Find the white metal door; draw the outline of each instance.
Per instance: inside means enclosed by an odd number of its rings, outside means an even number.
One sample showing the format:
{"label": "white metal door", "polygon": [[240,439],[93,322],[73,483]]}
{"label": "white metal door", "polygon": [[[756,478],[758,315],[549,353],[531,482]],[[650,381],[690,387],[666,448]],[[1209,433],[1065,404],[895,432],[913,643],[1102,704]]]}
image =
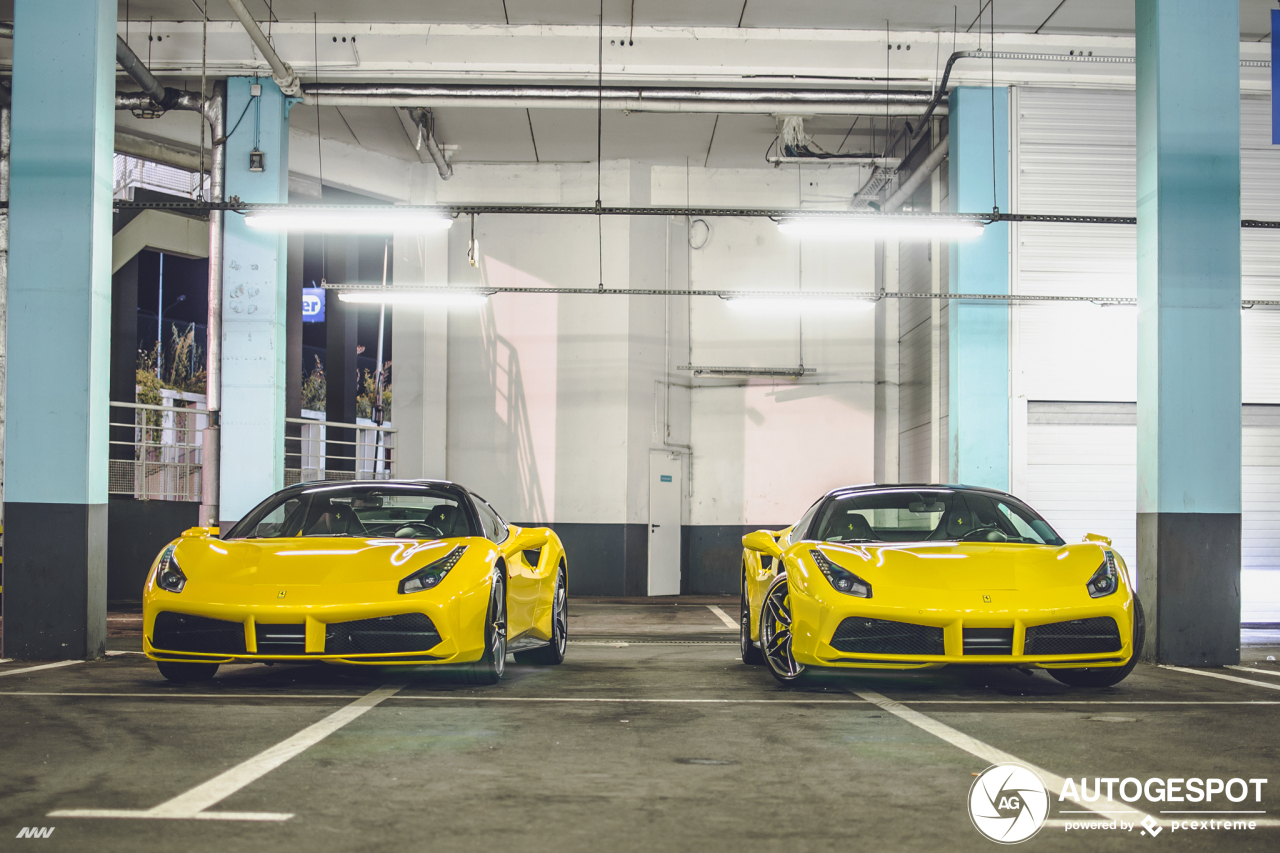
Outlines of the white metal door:
{"label": "white metal door", "polygon": [[648,595],[678,595],[680,591],[680,544],[682,481],[682,465],[679,455],[654,451],[650,456],[650,499],[648,553]]}

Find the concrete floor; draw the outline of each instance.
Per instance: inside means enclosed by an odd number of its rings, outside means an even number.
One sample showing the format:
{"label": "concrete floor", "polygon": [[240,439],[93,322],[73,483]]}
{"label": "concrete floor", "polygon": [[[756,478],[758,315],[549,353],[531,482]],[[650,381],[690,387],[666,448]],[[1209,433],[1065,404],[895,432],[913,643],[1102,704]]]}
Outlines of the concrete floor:
{"label": "concrete floor", "polygon": [[[1217,670],[1244,683],[1141,665],[1121,686],[1099,691],[1070,690],[1042,674],[966,668],[923,674],[834,676],[802,690],[781,689],[764,669],[739,663],[735,634],[706,603],[736,616],[736,601],[630,604],[573,600],[569,656],[563,666],[542,669],[509,664],[507,679],[494,688],[461,687],[442,678],[313,665],[226,667],[206,685],[171,686],[135,651],[141,643],[124,612],[115,613],[108,660],[23,672],[32,663],[0,663],[0,849],[27,843],[44,850],[147,851],[305,850],[557,851],[924,850],[992,850],[971,824],[965,804],[973,777],[990,763],[862,697],[879,693],[932,720],[1060,776],[1270,778],[1260,805],[1223,803],[1219,808],[1265,810],[1262,820],[1280,817],[1280,663],[1280,632],[1245,632],[1244,665],[1264,672]],[[207,808],[205,818],[227,812],[293,814],[278,821],[48,817],[59,809],[150,809],[217,777],[387,684],[404,686],[370,710]],[[1229,850],[1280,850],[1280,827],[1228,832],[1161,832],[1161,848]],[[1122,850],[1152,843],[1135,831],[1066,831],[1050,825],[1028,844],[1044,850]],[[44,841],[15,840],[20,828],[57,827]],[[1073,819],[1052,802],[1051,818]],[[1159,817],[1160,803],[1136,803]]]}

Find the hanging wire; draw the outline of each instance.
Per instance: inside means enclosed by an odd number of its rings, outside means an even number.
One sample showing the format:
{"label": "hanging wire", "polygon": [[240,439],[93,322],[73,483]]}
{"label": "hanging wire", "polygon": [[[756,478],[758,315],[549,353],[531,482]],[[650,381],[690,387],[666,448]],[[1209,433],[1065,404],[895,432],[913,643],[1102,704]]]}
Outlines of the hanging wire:
{"label": "hanging wire", "polygon": [[997,171],[996,167],[997,157],[995,96],[994,64],[995,60],[994,41],[994,0],[990,0],[989,7],[991,11],[990,16],[990,28],[989,35],[991,60],[990,65],[991,120],[992,142],[992,155],[993,213],[999,214]]}
{"label": "hanging wire", "polygon": [[597,194],[595,202],[597,213],[598,237],[598,274],[599,288],[603,290],[603,254],[602,219],[599,213],[602,206],[601,190],[602,182],[602,110],[603,88],[603,11],[604,1],[600,0],[599,11],[598,66],[597,140]]}
{"label": "hanging wire", "polygon": [[[201,67],[200,100],[201,110],[199,155],[200,159],[199,168],[199,200],[206,201],[204,160],[205,148],[204,144],[205,130],[205,125],[208,120],[208,116],[205,110],[206,105],[207,39],[207,26],[208,22],[207,11],[208,0],[205,0],[202,12],[202,48]],[[212,174],[208,182],[212,183]]]}
{"label": "hanging wire", "polygon": [[[320,114],[321,116],[320,100],[317,96],[316,103],[316,124],[318,167],[318,178],[321,196],[323,199],[323,170]],[[319,83],[318,38],[318,17],[313,11],[313,47],[316,82]],[[323,287],[327,280],[326,264],[327,260],[327,235],[322,231],[321,235],[322,245],[321,257],[322,265],[322,273],[321,282]]]}

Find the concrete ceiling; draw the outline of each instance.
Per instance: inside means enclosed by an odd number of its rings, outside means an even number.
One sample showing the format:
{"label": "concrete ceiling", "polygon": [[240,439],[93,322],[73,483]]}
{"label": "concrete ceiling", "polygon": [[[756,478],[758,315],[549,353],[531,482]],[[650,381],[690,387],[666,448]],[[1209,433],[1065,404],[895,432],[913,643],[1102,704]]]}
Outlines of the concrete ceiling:
{"label": "concrete ceiling", "polygon": [[[976,31],[981,8],[983,29],[989,26],[991,0],[857,0],[809,0],[803,3],[786,0],[604,0],[606,25],[744,27],[883,30],[887,24],[891,30]],[[311,21],[313,14],[322,22],[415,22],[497,24],[580,25],[595,23],[600,13],[598,0],[361,0],[246,0],[246,4],[258,20]],[[995,27],[997,32],[1094,35],[1128,35],[1135,29],[1133,0],[1003,0],[995,5]],[[206,0],[119,0],[120,20],[198,20]],[[1255,40],[1269,36],[1270,0],[1240,0],[1242,39]],[[228,21],[233,17],[224,0],[207,0],[209,18]]]}

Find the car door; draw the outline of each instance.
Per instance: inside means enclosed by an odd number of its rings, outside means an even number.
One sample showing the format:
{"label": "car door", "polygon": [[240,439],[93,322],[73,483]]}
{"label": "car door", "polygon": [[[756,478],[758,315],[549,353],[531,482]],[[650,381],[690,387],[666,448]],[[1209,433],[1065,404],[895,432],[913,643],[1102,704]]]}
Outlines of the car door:
{"label": "car door", "polygon": [[486,538],[497,545],[503,554],[507,577],[507,628],[508,642],[525,634],[532,628],[540,585],[536,569],[528,564],[520,551],[511,547],[512,539],[509,526],[483,498],[473,494],[472,497]]}

